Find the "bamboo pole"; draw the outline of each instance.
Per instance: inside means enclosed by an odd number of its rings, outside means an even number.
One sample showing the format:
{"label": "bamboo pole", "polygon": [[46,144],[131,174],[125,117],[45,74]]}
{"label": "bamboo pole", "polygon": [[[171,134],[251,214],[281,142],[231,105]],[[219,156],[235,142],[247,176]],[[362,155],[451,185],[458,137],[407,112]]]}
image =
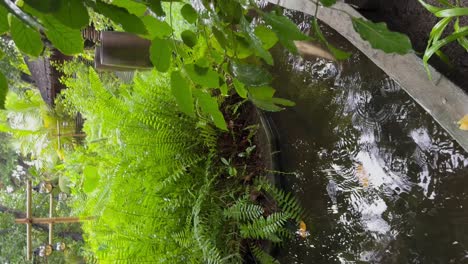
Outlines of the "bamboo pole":
{"label": "bamboo pole", "polygon": [[[52,218],[53,216],[53,195],[51,192],[49,195],[49,218]],[[49,223],[49,244],[52,245],[53,229],[53,223]]]}
{"label": "bamboo pole", "polygon": [[61,143],[60,141],[61,137],[60,124],[58,120],[57,121],[57,134],[58,148],[60,151],[61,147]]}
{"label": "bamboo pole", "polygon": [[85,221],[92,220],[95,218],[93,217],[86,217],[82,218],[78,217],[53,217],[51,218],[23,218],[15,219],[15,223],[24,224],[48,224],[53,223],[51,224],[62,223],[76,223]]}
{"label": "bamboo pole", "polygon": [[49,244],[51,245],[53,241],[53,224],[58,223],[75,223],[95,219],[95,217],[53,217],[53,195],[51,192],[49,195],[49,218],[38,218],[32,217],[32,183],[28,179],[26,189],[26,218],[21,218],[15,219],[15,223],[22,224],[26,224],[26,228],[27,252],[27,260],[32,260],[32,224],[48,224],[49,229],[48,240]]}
{"label": "bamboo pole", "polygon": [[63,134],[55,134],[51,136],[59,137],[64,136],[79,137],[86,137],[86,134],[84,133],[67,133]]}
{"label": "bamboo pole", "polygon": [[[32,185],[30,180],[28,180],[27,183],[26,192],[27,196],[26,203],[26,218],[30,220],[32,213]],[[32,240],[31,227],[32,229],[31,223],[27,223],[26,225],[26,229],[27,249],[27,260],[31,260],[32,250]]]}

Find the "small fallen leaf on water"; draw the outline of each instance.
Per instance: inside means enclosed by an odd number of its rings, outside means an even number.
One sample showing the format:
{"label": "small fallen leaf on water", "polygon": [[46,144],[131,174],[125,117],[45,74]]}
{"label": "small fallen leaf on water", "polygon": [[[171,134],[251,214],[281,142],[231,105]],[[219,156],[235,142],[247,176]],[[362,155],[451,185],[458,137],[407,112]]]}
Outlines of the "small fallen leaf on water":
{"label": "small fallen leaf on water", "polygon": [[304,221],[300,221],[299,225],[299,229],[297,233],[303,238],[305,238],[310,234],[307,232],[307,228],[306,225]]}
{"label": "small fallen leaf on water", "polygon": [[458,121],[459,126],[460,124],[459,128],[462,130],[468,130],[468,114],[466,115],[462,118],[462,119]]}

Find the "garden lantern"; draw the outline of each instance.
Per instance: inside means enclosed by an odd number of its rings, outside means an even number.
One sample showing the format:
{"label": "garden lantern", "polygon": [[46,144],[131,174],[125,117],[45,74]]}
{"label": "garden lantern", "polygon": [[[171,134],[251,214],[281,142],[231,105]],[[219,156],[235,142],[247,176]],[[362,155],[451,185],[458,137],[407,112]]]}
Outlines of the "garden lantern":
{"label": "garden lantern", "polygon": [[49,244],[45,244],[40,246],[34,250],[34,254],[39,256],[40,257],[46,257],[51,255],[53,251],[53,249],[52,245]]}
{"label": "garden lantern", "polygon": [[44,194],[48,194],[51,193],[54,187],[50,182],[45,181],[41,181],[39,184],[34,187],[33,188],[34,191]]}
{"label": "garden lantern", "polygon": [[66,194],[67,193],[61,192],[57,195],[59,196],[57,197],[59,201],[63,201],[62,202],[68,199],[68,195]]}
{"label": "garden lantern", "polygon": [[66,248],[66,244],[63,242],[57,242],[56,244],[55,242],[54,249],[57,251],[64,251]]}

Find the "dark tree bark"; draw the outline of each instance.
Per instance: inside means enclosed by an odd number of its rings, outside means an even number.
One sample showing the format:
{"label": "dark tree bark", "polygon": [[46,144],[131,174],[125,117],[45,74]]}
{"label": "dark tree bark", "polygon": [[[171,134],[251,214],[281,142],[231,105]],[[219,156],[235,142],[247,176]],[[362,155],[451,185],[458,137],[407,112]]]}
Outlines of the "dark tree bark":
{"label": "dark tree bark", "polygon": [[31,78],[33,77],[25,73],[21,72],[21,73],[20,77],[22,81],[32,84],[35,84],[35,82],[33,78]]}

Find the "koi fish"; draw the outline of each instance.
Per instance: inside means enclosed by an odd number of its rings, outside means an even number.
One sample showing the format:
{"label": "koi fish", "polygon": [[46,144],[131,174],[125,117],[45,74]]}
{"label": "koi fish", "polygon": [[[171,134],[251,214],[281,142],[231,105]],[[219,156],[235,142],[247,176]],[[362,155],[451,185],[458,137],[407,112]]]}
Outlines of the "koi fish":
{"label": "koi fish", "polygon": [[468,114],[466,115],[462,118],[462,119],[458,121],[459,127],[459,129],[464,130],[468,130]]}
{"label": "koi fish", "polygon": [[356,170],[356,175],[359,182],[363,187],[367,188],[369,185],[369,175],[365,169],[364,168],[362,164],[358,164]]}
{"label": "koi fish", "polygon": [[329,52],[321,47],[313,43],[306,41],[294,41],[294,43],[297,49],[302,57],[307,57],[309,56],[318,57],[332,61],[336,61],[335,57]]}
{"label": "koi fish", "polygon": [[307,227],[304,221],[300,221],[299,225],[299,229],[296,233],[302,238],[305,238],[310,235],[308,231],[307,232]]}

